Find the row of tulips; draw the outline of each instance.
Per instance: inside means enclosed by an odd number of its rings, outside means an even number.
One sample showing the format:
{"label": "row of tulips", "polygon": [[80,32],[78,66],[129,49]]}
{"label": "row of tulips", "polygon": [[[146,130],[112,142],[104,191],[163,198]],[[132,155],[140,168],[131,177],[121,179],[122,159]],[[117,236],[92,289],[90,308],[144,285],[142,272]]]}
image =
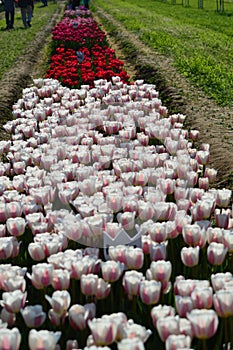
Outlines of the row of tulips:
{"label": "row of tulips", "polygon": [[[81,85],[80,89],[70,89],[54,79],[36,79],[31,87],[23,90],[22,96],[13,107],[13,119],[5,124],[5,129],[12,134],[11,141],[0,141],[0,152],[3,160],[0,164],[0,289],[1,297],[0,328],[0,349],[25,350],[124,349],[211,349],[230,348],[232,343],[233,309],[233,269],[232,254],[233,220],[230,206],[232,192],[227,189],[215,189],[213,185],[216,177],[216,171],[208,166],[210,154],[208,144],[202,144],[198,150],[195,146],[199,131],[184,129],[185,116],[180,114],[169,115],[167,109],[162,104],[155,86],[139,80],[127,85],[118,75],[110,78],[94,80],[92,85]],[[91,15],[80,9],[78,18]],[[73,11],[69,15],[74,20],[77,13]]]}
{"label": "row of tulips", "polygon": [[[53,44],[55,52],[52,56],[50,68],[47,72],[46,77],[59,80],[65,86],[73,88],[79,88],[83,85],[87,84],[92,87],[94,86],[94,81],[100,79],[105,79],[110,80],[112,76],[120,75],[122,82],[129,82],[129,76],[123,68],[123,62],[116,57],[114,50],[108,47],[105,33],[100,28],[90,14],[89,10],[85,11],[79,8],[75,11],[70,10],[65,12],[64,19],[55,26],[52,32]],[[82,14],[86,12],[86,17]]]}

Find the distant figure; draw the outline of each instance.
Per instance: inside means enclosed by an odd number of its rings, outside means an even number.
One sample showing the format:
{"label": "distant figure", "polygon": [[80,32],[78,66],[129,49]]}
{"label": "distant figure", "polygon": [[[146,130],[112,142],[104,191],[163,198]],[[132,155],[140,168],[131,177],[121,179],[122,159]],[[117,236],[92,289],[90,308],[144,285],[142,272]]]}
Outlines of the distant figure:
{"label": "distant figure", "polygon": [[89,9],[89,0],[83,0],[83,4],[86,9]]}
{"label": "distant figure", "polygon": [[22,19],[25,29],[31,27],[32,12],[33,6],[33,0],[19,0],[18,3],[18,4],[21,9],[21,13]]}
{"label": "distant figure", "polygon": [[4,3],[4,7],[6,23],[6,28],[7,30],[12,29],[14,29],[14,21],[15,7],[14,0],[5,0]]}
{"label": "distant figure", "polygon": [[72,10],[76,10],[77,9],[75,8],[80,6],[80,0],[72,0],[71,4],[72,6]]}

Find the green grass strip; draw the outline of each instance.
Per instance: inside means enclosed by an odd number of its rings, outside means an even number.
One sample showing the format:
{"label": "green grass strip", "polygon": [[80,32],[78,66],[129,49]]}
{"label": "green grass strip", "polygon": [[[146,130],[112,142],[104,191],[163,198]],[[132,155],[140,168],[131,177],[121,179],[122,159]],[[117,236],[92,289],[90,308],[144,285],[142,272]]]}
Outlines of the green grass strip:
{"label": "green grass strip", "polygon": [[183,6],[181,0],[177,0],[175,4],[171,4],[171,1],[159,1],[153,0],[149,2],[146,0],[92,0],[92,10],[95,11],[95,5],[100,7],[105,11],[113,16],[117,20],[129,31],[136,34],[138,38],[151,48],[171,58],[180,73],[184,75],[194,84],[215,100],[220,105],[233,105],[233,29],[232,25],[233,15],[233,1],[225,1],[224,5],[225,11],[222,13],[217,12],[217,6],[215,1],[211,0],[204,0],[204,9],[198,9],[198,0],[189,0],[189,6]]}
{"label": "green grass strip", "polygon": [[[32,21],[32,27],[25,30],[22,22],[20,9],[16,7],[14,30],[5,30],[6,25],[5,23],[4,12],[1,13],[0,26],[0,80],[6,71],[13,67],[15,63],[17,58],[26,53],[35,38],[37,33],[50,22],[53,15],[57,10],[58,3],[54,3],[50,1],[47,7],[42,7],[42,2],[36,2],[34,6],[34,11]],[[21,67],[15,66],[16,70]]]}

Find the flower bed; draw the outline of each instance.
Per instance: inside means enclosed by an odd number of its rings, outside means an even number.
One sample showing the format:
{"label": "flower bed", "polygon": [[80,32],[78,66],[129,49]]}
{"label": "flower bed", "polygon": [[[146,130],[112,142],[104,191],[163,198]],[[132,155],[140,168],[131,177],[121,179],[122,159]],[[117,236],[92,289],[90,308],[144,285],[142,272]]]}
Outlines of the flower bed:
{"label": "flower bed", "polygon": [[107,46],[106,38],[105,34],[90,15],[88,10],[86,18],[84,15],[85,11],[81,10],[75,11],[66,11],[64,19],[54,27],[52,32],[53,38],[54,54],[51,58],[51,65],[45,77],[50,78],[57,79],[65,86],[73,88],[80,88],[82,84],[87,84],[93,87],[95,80],[102,79],[110,80],[112,76],[120,76],[123,82],[129,82],[129,77],[123,69],[124,63],[115,56],[115,52]]}
{"label": "flower bed", "polygon": [[[72,89],[51,78],[33,80],[35,85],[23,90],[22,97],[13,107],[13,120],[6,123],[5,128],[12,136],[11,141],[0,141],[0,150],[3,160],[0,164],[0,261],[1,310],[0,349],[106,349],[170,349],[187,348],[219,349],[232,343],[232,333],[226,331],[231,326],[233,314],[232,289],[232,212],[230,208],[231,190],[213,188],[216,171],[208,166],[210,153],[208,143],[197,149],[198,130],[184,130],[185,115],[179,114],[170,115],[160,99],[155,86],[138,80],[130,84],[120,76],[104,75],[96,78],[88,85],[84,77],[91,64],[75,63],[84,74],[79,75],[72,71],[73,64],[83,51],[86,61],[98,67],[99,56],[93,54],[99,44],[95,43],[92,48],[79,47],[78,56],[75,50],[61,45],[52,59],[56,72],[56,63],[67,62],[67,86],[77,80],[81,89]],[[114,59],[113,51],[106,47],[110,58]]]}

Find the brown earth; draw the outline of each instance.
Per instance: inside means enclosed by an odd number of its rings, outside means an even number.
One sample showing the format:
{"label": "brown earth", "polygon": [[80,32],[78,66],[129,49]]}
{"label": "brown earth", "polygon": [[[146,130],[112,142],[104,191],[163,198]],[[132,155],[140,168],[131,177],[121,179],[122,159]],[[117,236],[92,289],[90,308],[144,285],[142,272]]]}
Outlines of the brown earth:
{"label": "brown earth", "polygon": [[[95,11],[92,12],[95,19],[100,23],[111,23],[111,26],[114,30],[109,31],[107,36],[109,44],[115,51],[118,58],[122,59],[125,63],[125,68],[133,80],[139,79],[143,79],[147,82],[154,83],[160,94],[160,97],[163,103],[168,109],[169,113],[181,113],[186,115],[185,129],[198,129],[200,132],[200,142],[210,143],[210,166],[218,170],[217,185],[221,187],[228,187],[232,185],[233,181],[233,109],[229,107],[219,107],[213,100],[209,98],[201,91],[196,88],[182,76],[178,73],[170,59],[149,48],[139,40],[136,34],[132,34],[123,28],[121,23],[117,22],[114,18],[100,9],[95,7]],[[51,40],[51,29],[60,19],[63,13],[64,7],[64,2],[59,2],[56,12],[48,25],[38,33],[33,43],[29,45],[24,56],[19,58],[21,62],[20,69],[12,69],[7,72],[1,82],[0,89],[0,139],[5,139],[8,137],[1,126],[11,117],[11,106],[20,96],[22,89],[32,83],[32,79],[41,76],[41,68],[45,59],[43,55],[43,49],[47,43]],[[106,31],[103,24],[102,29]]]}

